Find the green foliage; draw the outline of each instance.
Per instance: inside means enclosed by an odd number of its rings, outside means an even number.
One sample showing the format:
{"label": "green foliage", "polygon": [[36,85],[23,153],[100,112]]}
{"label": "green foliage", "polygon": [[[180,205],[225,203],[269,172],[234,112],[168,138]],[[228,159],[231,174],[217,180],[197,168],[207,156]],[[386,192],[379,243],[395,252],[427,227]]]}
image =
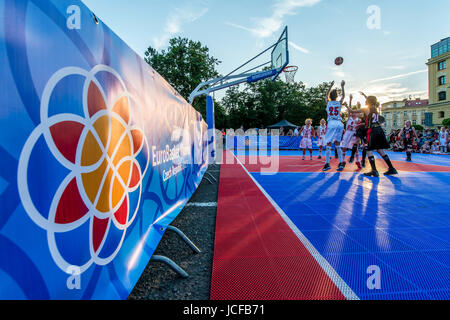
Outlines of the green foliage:
{"label": "green foliage", "polygon": [[411,126],[414,127],[416,131],[423,131],[424,129],[425,128],[421,125],[416,125],[418,124]]}
{"label": "green foliage", "polygon": [[446,119],[444,119],[443,122],[443,126],[450,126],[450,118]]}
{"label": "green foliage", "polygon": [[269,80],[265,80],[247,85],[241,90],[237,87],[228,89],[222,102],[228,115],[228,123],[230,127],[237,128],[242,125],[246,128],[265,127],[285,119],[301,127],[307,118],[313,119],[313,125],[319,125],[322,118],[326,118],[325,98],[329,84],[324,83],[316,87],[306,88],[302,82],[290,84],[285,83],[280,80],[273,81]]}
{"label": "green foliage", "polygon": [[[329,84],[324,83],[315,87],[308,88],[301,82],[288,84],[280,80],[273,81],[269,80],[263,80],[255,83],[229,88],[221,101],[215,101],[215,113],[216,129],[242,127],[247,128],[265,127],[285,119],[297,125],[302,126],[307,118],[312,118],[315,126],[319,125],[321,119],[326,117],[325,98]],[[200,43],[184,38],[178,37],[170,40],[168,48],[164,50],[158,51],[151,47],[145,52],[145,60],[187,100],[192,92],[200,83],[210,80],[219,76],[216,67],[220,64],[219,60],[210,55],[209,49]],[[206,97],[198,97],[194,102],[194,107],[206,118]]]}
{"label": "green foliage", "polygon": [[[219,60],[210,55],[208,47],[204,46],[199,42],[194,41],[184,38],[178,37],[170,39],[168,48],[159,52],[150,46],[145,53],[145,61],[149,64],[163,77],[187,100],[194,89],[201,83],[220,76],[215,68],[220,64]],[[205,99],[196,99],[194,106],[205,117]],[[216,113],[220,116],[220,110]]]}

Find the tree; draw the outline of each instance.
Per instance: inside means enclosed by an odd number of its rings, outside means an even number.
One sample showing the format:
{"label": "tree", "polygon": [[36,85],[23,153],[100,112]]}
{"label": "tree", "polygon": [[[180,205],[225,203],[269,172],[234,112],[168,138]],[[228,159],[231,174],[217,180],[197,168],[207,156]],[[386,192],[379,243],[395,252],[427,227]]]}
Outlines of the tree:
{"label": "tree", "polygon": [[285,119],[299,126],[303,125],[307,118],[312,118],[314,125],[319,125],[321,119],[326,117],[325,98],[329,85],[327,82],[315,87],[308,88],[301,82],[291,84],[278,80],[274,81],[266,80],[254,83],[245,85],[241,91],[238,87],[229,88],[222,100],[223,105],[227,113],[228,117],[229,125],[234,128],[238,128],[242,125],[246,128],[265,127]]}
{"label": "tree", "polygon": [[443,126],[450,126],[450,118],[446,119],[444,119],[443,122],[442,121]]}
{"label": "tree", "polygon": [[425,128],[421,125],[416,125],[418,124],[412,126],[414,127],[416,131],[423,131],[424,129]]}
{"label": "tree", "polygon": [[[187,100],[194,89],[201,83],[210,80],[219,76],[216,67],[222,62],[210,55],[208,47],[204,46],[199,42],[193,41],[185,38],[177,37],[169,40],[169,47],[165,50],[158,51],[150,46],[145,53],[145,61],[149,64],[163,77]],[[206,117],[205,106],[205,98],[201,99],[196,99],[193,106],[202,113],[203,117]],[[218,111],[216,108],[216,114],[220,115],[222,110],[219,105]]]}

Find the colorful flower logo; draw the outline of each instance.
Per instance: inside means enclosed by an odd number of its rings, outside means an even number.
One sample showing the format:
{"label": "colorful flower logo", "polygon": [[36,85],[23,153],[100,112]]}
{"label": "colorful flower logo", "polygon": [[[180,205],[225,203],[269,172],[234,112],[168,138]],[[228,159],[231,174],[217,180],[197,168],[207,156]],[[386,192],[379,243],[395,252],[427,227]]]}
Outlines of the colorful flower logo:
{"label": "colorful flower logo", "polygon": [[[45,87],[41,101],[41,122],[33,131],[24,147],[20,158],[18,179],[19,191],[26,212],[35,223],[46,231],[51,254],[55,262],[64,272],[75,264],[67,258],[71,253],[66,251],[74,250],[73,241],[80,241],[79,251],[83,249],[82,241],[88,242],[88,252],[83,255],[85,260],[76,264],[84,273],[92,264],[105,265],[111,262],[119,251],[124,240],[127,228],[134,222],[141,200],[142,182],[149,165],[149,147],[143,129],[136,125],[131,116],[131,104],[136,102],[128,92],[124,82],[116,71],[107,66],[99,65],[89,72],[78,68],[65,68],[54,74]],[[50,111],[49,106],[65,81],[69,78],[82,76],[84,80],[83,86],[82,109],[81,113],[57,113]],[[42,180],[32,178],[39,174],[32,171],[40,166],[49,171],[48,165],[55,160],[67,172],[50,198],[49,206],[45,207],[38,195],[36,184],[43,184]],[[44,144],[53,159],[44,162],[38,152],[43,149]],[[70,88],[65,87],[65,99],[71,99]],[[44,191],[52,188],[43,186]],[[110,81],[100,81],[106,78]],[[48,177],[49,181],[54,177]]]}

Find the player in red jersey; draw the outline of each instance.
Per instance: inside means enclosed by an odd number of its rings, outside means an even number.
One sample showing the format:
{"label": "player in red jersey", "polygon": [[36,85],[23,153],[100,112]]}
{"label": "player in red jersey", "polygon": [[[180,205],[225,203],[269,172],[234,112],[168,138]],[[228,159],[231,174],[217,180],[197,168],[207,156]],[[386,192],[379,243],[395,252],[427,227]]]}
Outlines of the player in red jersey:
{"label": "player in red jersey", "polygon": [[[357,141],[358,139],[356,135],[356,130],[359,123],[359,118],[358,116],[361,111],[359,110],[352,110],[352,102],[354,96],[350,95],[350,101],[348,111],[349,109],[349,117],[347,123],[346,130],[344,134],[343,140],[341,144],[342,150],[344,157],[344,167],[346,164],[345,159],[347,150],[352,150],[356,144],[357,147]],[[359,160],[359,154],[355,154],[357,157],[357,161],[356,165],[360,171],[362,168]]]}
{"label": "player in red jersey", "polygon": [[319,155],[318,159],[321,159],[322,157],[322,151],[325,147],[326,149],[325,137],[327,130],[327,124],[325,119],[323,119],[320,121],[320,125],[317,129],[318,143],[319,151]]}
{"label": "player in red jersey", "polygon": [[301,159],[305,160],[306,150],[308,149],[310,152],[310,160],[313,160],[312,139],[315,135],[315,133],[314,129],[312,125],[312,119],[307,119],[305,122],[305,126],[303,126],[300,134],[302,138],[300,145],[300,149],[303,149],[303,158]]}

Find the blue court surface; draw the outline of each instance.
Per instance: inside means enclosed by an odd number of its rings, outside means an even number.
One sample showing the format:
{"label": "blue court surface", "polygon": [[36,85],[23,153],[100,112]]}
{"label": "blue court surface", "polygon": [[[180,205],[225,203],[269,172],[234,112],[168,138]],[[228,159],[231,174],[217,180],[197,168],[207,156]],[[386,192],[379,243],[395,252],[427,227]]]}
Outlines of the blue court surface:
{"label": "blue court surface", "polygon": [[[414,163],[426,164],[430,165],[449,166],[450,168],[450,155],[434,154],[417,154],[413,153],[412,156]],[[261,151],[243,150],[238,150],[233,153],[238,156],[254,156],[263,154],[266,155],[273,155],[299,157],[303,156],[301,152],[297,150],[281,150],[276,152],[276,153],[269,150],[262,153]],[[399,161],[405,161],[406,155],[405,153],[395,152],[386,152],[392,160]],[[315,157],[319,155],[319,151],[313,150],[313,156]],[[374,155],[378,158],[382,158],[375,152]],[[347,150],[347,156],[350,156],[351,152]],[[306,151],[306,157],[310,156],[309,155],[309,151]],[[325,156],[325,151],[323,151],[321,156]]]}
{"label": "blue court surface", "polygon": [[[254,178],[354,292],[362,300],[396,299],[450,299],[450,172],[402,172],[396,177],[367,178],[359,173],[346,172],[342,173],[284,172],[268,175],[252,172]],[[444,156],[416,155],[415,161],[444,166],[450,166],[450,157]],[[367,273],[370,266],[377,266],[380,271],[381,289],[370,289],[367,282],[372,273]],[[391,154],[391,158],[400,161],[404,159],[404,154]],[[292,154],[284,151],[281,157]]]}

